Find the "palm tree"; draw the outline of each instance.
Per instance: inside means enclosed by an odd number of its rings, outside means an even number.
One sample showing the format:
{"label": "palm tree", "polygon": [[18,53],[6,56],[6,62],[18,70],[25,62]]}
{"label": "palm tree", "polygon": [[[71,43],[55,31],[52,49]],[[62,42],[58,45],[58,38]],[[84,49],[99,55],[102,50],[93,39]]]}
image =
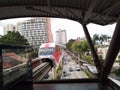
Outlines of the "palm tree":
{"label": "palm tree", "polygon": [[99,44],[96,42],[99,41],[99,35],[98,34],[94,34],[93,37],[93,44],[95,45]]}
{"label": "palm tree", "polygon": [[111,37],[107,35],[101,34],[102,35],[94,34],[93,37],[93,43],[94,45],[103,44],[103,42],[109,41],[107,40],[111,38]]}
{"label": "palm tree", "polygon": [[[105,42],[109,41],[107,40],[111,38],[110,36],[101,34],[100,39],[101,37],[101,42]],[[101,44],[102,44],[103,43],[101,43]]]}
{"label": "palm tree", "polygon": [[104,40],[104,35],[102,33],[99,38],[99,41],[101,45],[102,45],[102,44]]}

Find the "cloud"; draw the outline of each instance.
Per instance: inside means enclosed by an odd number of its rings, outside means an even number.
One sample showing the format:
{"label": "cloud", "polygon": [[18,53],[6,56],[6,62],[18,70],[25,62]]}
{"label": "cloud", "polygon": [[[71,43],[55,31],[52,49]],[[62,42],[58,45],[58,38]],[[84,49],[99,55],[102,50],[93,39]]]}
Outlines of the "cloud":
{"label": "cloud", "polygon": [[95,24],[91,24],[87,25],[89,33],[90,33],[91,37],[96,33],[99,34],[103,34],[111,36],[113,35],[114,29],[116,24],[103,26]]}
{"label": "cloud", "polygon": [[3,35],[3,26],[0,26],[0,35]]}
{"label": "cloud", "polygon": [[0,23],[0,35],[3,35],[3,27],[8,24],[14,24],[14,25],[18,22],[19,22],[30,19],[30,17],[26,18],[19,18],[11,19],[1,20]]}
{"label": "cloud", "polygon": [[[78,22],[66,19],[51,18],[51,28],[53,35],[55,41],[56,36],[55,32],[60,29],[65,30],[66,30],[67,34],[67,40],[72,39],[76,39],[78,37],[85,37],[85,35],[83,31],[83,29],[80,23],[78,23]],[[112,36],[115,26],[115,24],[112,25],[102,26],[94,24],[91,24],[87,25],[87,26],[91,36],[92,37],[95,33],[100,34],[106,34]],[[30,17],[26,18],[17,18],[13,19],[1,20],[0,23],[0,34],[4,35],[3,34],[3,26],[7,25],[8,24],[16,24],[18,22],[22,22],[22,21],[30,19]]]}
{"label": "cloud", "polygon": [[30,17],[26,18],[17,18],[11,19],[1,20],[0,22],[0,26],[4,26],[8,24],[17,24],[15,23],[19,22],[30,19]]}

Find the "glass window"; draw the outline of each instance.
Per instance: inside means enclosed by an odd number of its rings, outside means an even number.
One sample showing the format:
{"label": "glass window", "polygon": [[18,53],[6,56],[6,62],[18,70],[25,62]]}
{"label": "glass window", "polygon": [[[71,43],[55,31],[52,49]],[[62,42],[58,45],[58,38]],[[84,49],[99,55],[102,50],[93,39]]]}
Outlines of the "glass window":
{"label": "glass window", "polygon": [[41,56],[44,55],[53,55],[54,52],[54,48],[52,47],[50,48],[40,48],[39,52],[39,56],[40,54]]}
{"label": "glass window", "polygon": [[26,52],[25,49],[3,49],[2,52],[3,66],[3,74],[4,80],[3,78],[4,82],[4,85],[6,85],[16,80],[21,77],[21,76],[26,74],[27,76],[28,70],[28,64],[27,66],[28,60],[28,54],[30,54]]}

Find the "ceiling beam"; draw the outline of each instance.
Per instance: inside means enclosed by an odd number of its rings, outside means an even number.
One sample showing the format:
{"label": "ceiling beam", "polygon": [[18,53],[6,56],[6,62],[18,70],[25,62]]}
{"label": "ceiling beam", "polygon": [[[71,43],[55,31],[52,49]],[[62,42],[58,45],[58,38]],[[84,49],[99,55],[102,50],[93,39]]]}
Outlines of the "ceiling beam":
{"label": "ceiling beam", "polygon": [[[108,15],[112,10],[118,6],[119,7],[120,6],[120,2],[118,3],[116,3],[113,5],[104,10],[103,13],[105,13]],[[106,12],[107,12],[108,13],[106,13]]]}
{"label": "ceiling beam", "polygon": [[59,12],[61,11],[57,8],[52,7],[54,8],[51,9],[55,11],[54,12],[58,13],[56,14],[61,16],[64,17],[64,16],[62,12]]}
{"label": "ceiling beam", "polygon": [[76,15],[78,14],[76,14],[70,9],[68,9],[69,13],[70,13],[76,18],[77,18],[78,21],[81,22],[81,18]]}
{"label": "ceiling beam", "polygon": [[90,17],[93,10],[98,0],[93,0],[90,5],[87,12],[86,13],[83,21],[84,23],[87,22],[88,18]]}
{"label": "ceiling beam", "polygon": [[120,2],[118,3],[116,3],[113,5],[104,10],[103,13],[105,14],[105,18],[102,20],[101,21],[102,23],[105,22],[105,21],[108,17],[109,15],[115,8],[120,7]]}
{"label": "ceiling beam", "polygon": [[50,11],[51,12],[52,12],[51,3],[50,5],[50,0],[47,0],[47,4]]}

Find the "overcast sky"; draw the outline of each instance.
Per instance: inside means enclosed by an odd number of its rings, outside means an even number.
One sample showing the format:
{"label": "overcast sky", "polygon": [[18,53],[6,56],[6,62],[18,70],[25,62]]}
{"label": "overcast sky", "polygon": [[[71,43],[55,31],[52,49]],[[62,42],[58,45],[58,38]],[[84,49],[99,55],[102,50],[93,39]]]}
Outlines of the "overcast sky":
{"label": "overcast sky", "polygon": [[[65,30],[66,30],[67,34],[67,40],[72,39],[76,39],[78,37],[85,37],[81,24],[78,23],[78,22],[66,19],[51,18],[51,28],[53,35],[55,41],[55,31],[60,29]],[[115,26],[115,24],[112,25],[102,26],[94,24],[91,24],[87,25],[87,26],[91,36],[92,37],[95,33],[100,34],[104,34],[112,36]],[[0,23],[0,34],[3,35],[3,26],[4,26],[10,23],[13,24],[17,24],[15,23],[20,22],[31,18],[20,18],[22,19],[18,18],[20,19],[15,19],[1,20]]]}

